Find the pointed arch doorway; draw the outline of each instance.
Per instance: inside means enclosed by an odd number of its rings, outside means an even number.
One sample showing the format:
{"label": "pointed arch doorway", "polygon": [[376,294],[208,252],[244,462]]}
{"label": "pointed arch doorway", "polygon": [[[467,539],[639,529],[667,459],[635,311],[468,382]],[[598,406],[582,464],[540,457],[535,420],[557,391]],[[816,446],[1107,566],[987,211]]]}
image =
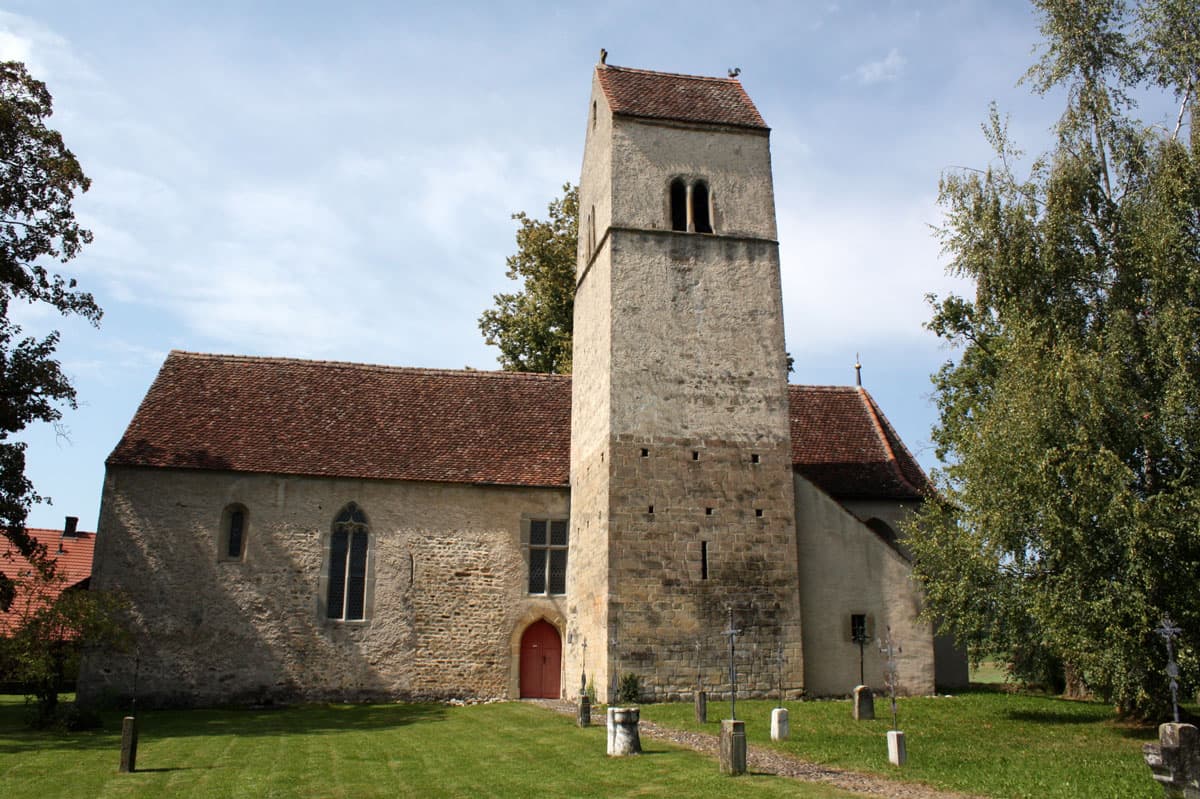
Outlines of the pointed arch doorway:
{"label": "pointed arch doorway", "polygon": [[520,650],[520,697],[525,698],[559,698],[561,693],[561,639],[557,630],[552,624],[542,619],[531,624],[522,635]]}

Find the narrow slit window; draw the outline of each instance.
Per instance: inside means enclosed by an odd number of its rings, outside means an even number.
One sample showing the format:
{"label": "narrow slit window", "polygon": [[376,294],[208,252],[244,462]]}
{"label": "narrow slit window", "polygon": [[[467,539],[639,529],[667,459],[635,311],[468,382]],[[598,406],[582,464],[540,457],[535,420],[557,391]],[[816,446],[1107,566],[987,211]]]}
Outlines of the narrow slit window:
{"label": "narrow slit window", "polygon": [[701,580],[708,580],[708,541],[701,541]]}
{"label": "narrow slit window", "polygon": [[654,506],[649,504],[647,512],[649,514],[654,514]]}
{"label": "narrow slit window", "polygon": [[242,561],[246,551],[248,512],[242,504],[234,504],[226,507],[223,513],[219,530],[218,549],[218,559],[226,561]]}

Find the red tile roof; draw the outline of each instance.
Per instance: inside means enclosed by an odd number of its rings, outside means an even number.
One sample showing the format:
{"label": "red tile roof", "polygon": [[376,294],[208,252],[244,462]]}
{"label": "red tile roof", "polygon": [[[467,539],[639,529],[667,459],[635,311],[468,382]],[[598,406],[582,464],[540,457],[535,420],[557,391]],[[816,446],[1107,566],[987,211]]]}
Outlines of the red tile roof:
{"label": "red tile roof", "polygon": [[[569,476],[571,383],[569,377],[502,372],[430,370],[302,360],[195,354],[172,351],[108,462],[112,465],[198,468],[268,473],[506,485],[566,487]],[[864,389],[790,386],[792,460],[801,473],[836,498],[912,498],[927,484],[923,473]]]}
{"label": "red tile roof", "polygon": [[95,533],[81,531],[71,537],[63,537],[60,530],[28,528],[28,534],[46,545],[50,556],[56,563],[56,578],[35,598],[22,587],[33,576],[34,566],[5,538],[0,538],[0,571],[18,583],[16,600],[7,613],[0,613],[0,636],[9,634],[34,610],[70,588],[85,585],[91,574],[95,539]]}
{"label": "red tile roof", "polygon": [[767,130],[767,126],[737,78],[716,78],[657,72],[599,64],[596,69],[600,84],[614,114],[636,117],[716,124]]}
{"label": "red tile roof", "polygon": [[889,499],[919,498],[930,490],[924,473],[865,389],[854,387],[802,386],[792,385],[789,394],[792,451],[794,465],[802,474],[832,496],[842,499],[884,498]]}
{"label": "red tile roof", "polygon": [[566,486],[569,471],[570,379],[562,376],[493,372],[431,370],[303,360],[195,354],[172,351],[108,463],[346,477],[546,486]]}

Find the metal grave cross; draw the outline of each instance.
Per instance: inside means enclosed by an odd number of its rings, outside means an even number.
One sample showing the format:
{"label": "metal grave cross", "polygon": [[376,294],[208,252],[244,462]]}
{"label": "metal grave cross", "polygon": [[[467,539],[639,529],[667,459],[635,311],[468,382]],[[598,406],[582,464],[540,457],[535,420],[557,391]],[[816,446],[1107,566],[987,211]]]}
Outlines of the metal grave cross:
{"label": "metal grave cross", "polygon": [[777,646],[776,656],[777,676],[778,691],[779,695],[778,703],[778,707],[783,707],[783,696],[784,692],[783,685],[783,667],[785,660],[784,651],[782,641]]}
{"label": "metal grave cross", "polygon": [[581,688],[580,692],[581,696],[586,694],[586,659],[587,641],[585,637],[581,643],[582,652],[581,661]]}
{"label": "metal grave cross", "polygon": [[729,650],[730,662],[729,669],[731,689],[731,719],[736,719],[736,701],[737,679],[735,644],[736,637],[741,633],[741,629],[734,628],[732,604],[728,608],[728,627],[721,634],[729,637]]}
{"label": "metal grave cross", "polygon": [[1180,672],[1174,656],[1173,641],[1182,631],[1180,627],[1174,625],[1169,616],[1165,614],[1160,625],[1155,631],[1165,639],[1168,656],[1166,671],[1169,678],[1169,685],[1172,697],[1174,722],[1178,724],[1180,720],[1178,700],[1178,679]]}
{"label": "metal grave cross", "polygon": [[879,650],[885,659],[885,686],[889,689],[894,731],[898,729],[898,718],[896,694],[898,678],[898,667],[895,656],[902,652],[902,648],[894,644],[890,630],[890,624],[886,628],[886,638],[879,642]]}

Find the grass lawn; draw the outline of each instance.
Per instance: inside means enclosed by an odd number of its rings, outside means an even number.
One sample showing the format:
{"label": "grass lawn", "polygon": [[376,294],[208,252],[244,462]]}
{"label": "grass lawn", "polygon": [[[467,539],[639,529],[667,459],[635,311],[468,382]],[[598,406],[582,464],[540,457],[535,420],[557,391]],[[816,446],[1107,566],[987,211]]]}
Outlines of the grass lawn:
{"label": "grass lawn", "polygon": [[[899,700],[899,729],[904,729],[909,761],[902,770],[887,762],[886,732],[891,725],[888,699],[876,697],[876,722],[853,722],[849,700],[788,703],[791,739],[777,744],[769,741],[769,721],[774,702],[738,701],[738,717],[746,721],[747,739],[753,744],[772,746],[811,761],[925,783],[942,788],[999,797],[1111,797],[1123,799],[1159,799],[1163,791],[1152,780],[1141,754],[1142,743],[1156,739],[1156,729],[1124,725],[1114,720],[1111,706],[979,689],[952,697],[908,698]],[[709,702],[709,724],[696,725],[691,704],[646,705],[641,717],[660,723],[719,734],[719,718],[728,713],[728,704]]]}
{"label": "grass lawn", "polygon": [[971,683],[992,684],[1002,684],[1007,682],[1007,674],[1003,662],[996,658],[984,658],[977,667],[973,667],[970,671],[969,679]]}
{"label": "grass lawn", "polygon": [[0,798],[13,799],[148,797],[348,797],[472,797],[487,796],[592,797],[715,797],[719,796],[832,798],[849,796],[829,788],[770,776],[722,777],[715,761],[644,738],[645,756],[607,759],[604,728],[578,729],[569,718],[520,702],[467,707],[431,705],[314,706],[267,710],[150,711],[141,713],[137,774],[119,774],[120,717],[108,714],[103,731],[83,733],[34,732],[23,726],[24,710],[20,697],[0,697]]}

